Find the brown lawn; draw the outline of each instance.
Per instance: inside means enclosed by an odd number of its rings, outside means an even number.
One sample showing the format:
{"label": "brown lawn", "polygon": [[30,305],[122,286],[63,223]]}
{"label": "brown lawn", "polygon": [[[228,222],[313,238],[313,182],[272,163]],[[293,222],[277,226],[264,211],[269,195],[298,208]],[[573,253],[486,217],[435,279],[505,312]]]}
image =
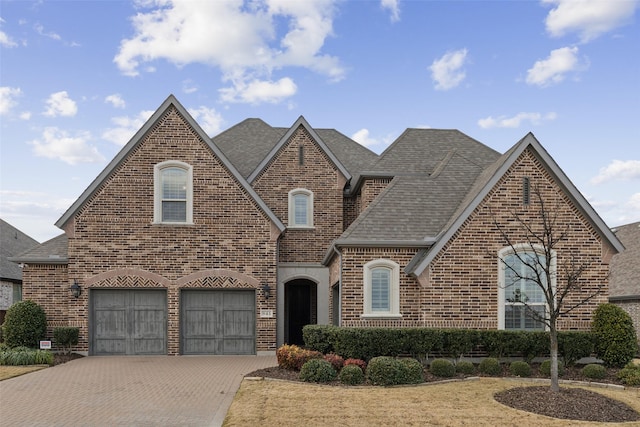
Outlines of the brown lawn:
{"label": "brown lawn", "polygon": [[48,365],[40,365],[18,366],[6,366],[2,365],[0,368],[0,381],[10,378],[18,376],[31,372],[46,368]]}
{"label": "brown lawn", "polygon": [[[270,380],[244,380],[235,398],[224,422],[224,427],[253,425],[304,426],[375,426],[386,425],[421,426],[429,425],[450,426],[576,426],[576,421],[555,419],[510,408],[495,401],[492,394],[510,388],[533,384],[524,381],[483,378],[481,379],[415,386],[387,388],[377,387],[340,387]],[[617,390],[604,388],[589,388],[594,391],[624,402],[640,412],[640,389]],[[640,423],[597,423],[580,421],[578,425],[635,426],[640,426]]]}

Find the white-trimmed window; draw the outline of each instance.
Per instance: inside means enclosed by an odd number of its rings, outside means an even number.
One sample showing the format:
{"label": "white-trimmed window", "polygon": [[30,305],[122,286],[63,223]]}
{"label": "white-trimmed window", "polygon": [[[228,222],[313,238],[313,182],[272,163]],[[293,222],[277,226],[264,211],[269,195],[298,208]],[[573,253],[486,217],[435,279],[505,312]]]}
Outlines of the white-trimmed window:
{"label": "white-trimmed window", "polygon": [[288,197],[289,216],[288,221],[288,228],[313,228],[313,192],[301,188],[290,190]]}
{"label": "white-trimmed window", "polygon": [[368,262],[364,267],[364,312],[362,317],[401,317],[399,306],[399,265],[392,261],[384,259],[378,259]]}
{"label": "white-trimmed window", "polygon": [[154,223],[189,224],[193,222],[192,214],[193,200],[193,191],[192,187],[193,173],[192,166],[183,162],[175,161],[165,161],[154,166]]}
{"label": "white-trimmed window", "polygon": [[[499,253],[499,304],[498,317],[499,329],[512,330],[546,330],[543,322],[536,319],[534,313],[544,318],[548,312],[548,308],[544,292],[537,283],[541,280],[545,287],[547,279],[542,267],[546,265],[545,254],[535,250],[528,245],[522,245],[514,248],[509,247],[502,249]],[[554,253],[550,264],[552,285],[555,291],[555,255]]]}

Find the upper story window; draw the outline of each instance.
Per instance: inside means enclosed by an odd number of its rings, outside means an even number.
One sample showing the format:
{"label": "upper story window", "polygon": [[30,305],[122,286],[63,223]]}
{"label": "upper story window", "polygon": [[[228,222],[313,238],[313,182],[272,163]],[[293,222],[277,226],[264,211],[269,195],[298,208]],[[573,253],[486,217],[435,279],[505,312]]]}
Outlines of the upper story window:
{"label": "upper story window", "polygon": [[154,223],[160,223],[189,224],[193,223],[192,212],[193,201],[192,178],[192,166],[182,162],[176,161],[167,161],[155,165],[154,170],[154,185],[155,189],[154,212]]}
{"label": "upper story window", "polygon": [[309,228],[313,227],[313,194],[311,191],[304,189],[296,189],[289,192],[289,202],[288,200],[289,209],[288,228]]}
{"label": "upper story window", "polygon": [[364,277],[364,312],[362,317],[401,317],[399,306],[399,265],[393,261],[382,259],[378,259],[365,264],[363,273]]}
{"label": "upper story window", "polygon": [[[539,285],[547,286],[547,279],[544,269],[546,265],[546,259],[544,255],[534,251],[529,247],[521,247],[514,250],[508,247],[499,252],[500,261],[499,290],[499,329],[514,330],[545,330],[545,325],[538,317],[545,318],[548,312],[548,308],[544,292]],[[552,280],[555,276],[555,259],[551,259],[550,267]]]}

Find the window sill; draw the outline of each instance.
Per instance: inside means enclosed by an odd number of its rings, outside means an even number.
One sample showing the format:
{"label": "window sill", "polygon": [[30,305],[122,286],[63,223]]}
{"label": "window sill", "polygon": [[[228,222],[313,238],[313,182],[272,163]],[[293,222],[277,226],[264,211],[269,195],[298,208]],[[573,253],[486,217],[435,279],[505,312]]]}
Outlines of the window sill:
{"label": "window sill", "polygon": [[362,319],[402,319],[402,314],[388,313],[377,313],[375,314],[361,314],[360,317]]}
{"label": "window sill", "polygon": [[192,222],[153,222],[152,225],[155,226],[162,226],[181,227],[189,227],[194,226],[196,225]]}
{"label": "window sill", "polygon": [[313,226],[287,226],[287,229],[300,230],[313,230],[316,228]]}

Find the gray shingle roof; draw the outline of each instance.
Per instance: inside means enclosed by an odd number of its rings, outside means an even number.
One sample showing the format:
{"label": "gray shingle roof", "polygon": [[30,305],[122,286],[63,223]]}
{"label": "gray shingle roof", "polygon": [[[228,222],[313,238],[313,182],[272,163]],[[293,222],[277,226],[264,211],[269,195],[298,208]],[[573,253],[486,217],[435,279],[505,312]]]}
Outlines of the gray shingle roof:
{"label": "gray shingle roof", "polygon": [[65,233],[60,235],[24,252],[10,258],[11,261],[20,263],[47,264],[66,264],[68,261],[68,239]]}
{"label": "gray shingle roof", "polygon": [[19,265],[8,259],[38,245],[39,242],[22,232],[5,221],[0,218],[0,279],[12,281],[18,281],[22,280],[22,270]]}
{"label": "gray shingle roof", "polygon": [[611,271],[609,284],[610,288],[609,293],[611,299],[630,297],[640,298],[640,222],[630,224],[621,226],[613,229],[614,233],[625,247],[624,251],[614,256],[609,267]]}
{"label": "gray shingle roof", "polygon": [[501,156],[497,152],[458,131],[452,130],[420,129],[408,129],[385,151],[371,168],[373,172],[390,172],[396,176],[380,195],[351,225],[340,238],[341,243],[351,239],[362,241],[381,241],[388,240],[421,241],[435,237],[440,234],[479,176],[487,166],[495,162]]}

